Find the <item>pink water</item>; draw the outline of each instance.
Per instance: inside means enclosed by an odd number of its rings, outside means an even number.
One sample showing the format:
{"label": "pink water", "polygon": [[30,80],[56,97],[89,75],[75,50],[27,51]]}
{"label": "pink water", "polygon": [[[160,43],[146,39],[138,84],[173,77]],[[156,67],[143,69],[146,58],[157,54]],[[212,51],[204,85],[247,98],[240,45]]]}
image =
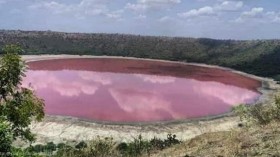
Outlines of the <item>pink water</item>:
{"label": "pink water", "polygon": [[260,82],[228,71],[218,69],[163,62],[125,59],[114,59],[105,58],[101,59],[61,59],[30,62],[28,64],[30,68],[27,73],[27,77],[23,81],[23,86],[32,88],[36,91],[37,95],[45,100],[45,112],[49,115],[58,115],[69,116],[98,121],[125,122],[136,122],[161,121],[194,118],[221,114],[230,111],[233,106],[243,103],[252,103],[261,95],[256,89],[261,86]]}

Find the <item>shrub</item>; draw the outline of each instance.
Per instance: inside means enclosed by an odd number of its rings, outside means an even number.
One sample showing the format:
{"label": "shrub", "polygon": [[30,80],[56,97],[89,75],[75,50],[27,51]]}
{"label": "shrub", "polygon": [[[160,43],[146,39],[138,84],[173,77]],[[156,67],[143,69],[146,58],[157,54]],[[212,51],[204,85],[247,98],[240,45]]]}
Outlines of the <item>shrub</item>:
{"label": "shrub", "polygon": [[98,139],[93,141],[88,145],[83,141],[79,143],[75,146],[75,148],[68,145],[63,144],[59,144],[61,148],[58,150],[55,156],[58,157],[100,157],[115,156],[116,153],[114,149],[114,143],[112,138],[103,138],[105,139],[98,138]]}
{"label": "shrub", "polygon": [[66,144],[64,143],[59,143],[58,145],[57,143],[57,148],[60,149],[64,148],[65,146],[66,148]]}
{"label": "shrub", "polygon": [[236,107],[233,108],[233,111],[240,117],[241,121],[244,121],[256,123],[261,125],[265,125],[268,124],[273,121],[280,121],[280,97],[275,97],[274,103],[270,104],[265,104],[267,105],[261,104],[251,105],[240,105]]}
{"label": "shrub", "polygon": [[167,139],[162,140],[155,137],[151,140],[150,139],[150,143],[153,149],[157,149],[161,150],[169,147],[173,145],[181,143],[181,140],[180,142],[177,138],[176,140],[176,135],[168,134],[167,137]]}
{"label": "shrub", "polygon": [[127,152],[129,156],[140,156],[142,154],[150,154],[151,148],[151,146],[149,142],[144,140],[143,139],[141,135],[139,135],[138,138],[135,138],[134,141],[128,144],[128,152]]}
{"label": "shrub", "polygon": [[13,140],[10,127],[9,126],[6,122],[0,120],[0,155],[3,154],[7,154],[11,152],[12,146],[12,142]]}
{"label": "shrub", "polygon": [[56,151],[56,146],[53,142],[49,142],[45,145],[44,150],[44,151],[53,152],[51,151]]}
{"label": "shrub", "polygon": [[17,148],[13,148],[11,155],[12,153],[12,157],[41,157],[40,155],[33,152],[29,149],[23,149]]}
{"label": "shrub", "polygon": [[116,144],[114,143],[112,138],[98,138],[95,140],[88,143],[88,144],[83,141],[79,143],[74,147],[72,147],[63,143],[58,144],[57,146],[58,150],[55,156],[58,157],[100,157],[119,156],[123,156],[123,157],[127,156],[132,157],[145,156],[149,156],[150,152],[154,150],[161,150],[169,147],[173,145],[181,143],[182,142],[177,139],[176,140],[176,135],[168,134],[166,139],[162,140],[155,137],[153,139],[149,140],[144,140],[141,135],[140,135],[131,142],[127,143],[122,142],[116,146]]}
{"label": "shrub", "polygon": [[32,150],[37,153],[43,152],[45,148],[44,145],[40,144],[38,144],[34,146],[33,145]]}
{"label": "shrub", "polygon": [[89,154],[90,156],[103,157],[112,156],[114,152],[114,147],[115,143],[113,142],[113,138],[103,138],[105,139],[98,138],[98,139],[94,141],[91,144],[90,142],[89,149]]}
{"label": "shrub", "polygon": [[116,148],[116,150],[120,152],[120,154],[124,154],[122,155],[126,154],[126,153],[128,150],[128,144],[123,142],[119,144],[118,145]]}
{"label": "shrub", "polygon": [[79,142],[75,147],[77,149],[82,149],[87,147],[87,143],[83,141]]}

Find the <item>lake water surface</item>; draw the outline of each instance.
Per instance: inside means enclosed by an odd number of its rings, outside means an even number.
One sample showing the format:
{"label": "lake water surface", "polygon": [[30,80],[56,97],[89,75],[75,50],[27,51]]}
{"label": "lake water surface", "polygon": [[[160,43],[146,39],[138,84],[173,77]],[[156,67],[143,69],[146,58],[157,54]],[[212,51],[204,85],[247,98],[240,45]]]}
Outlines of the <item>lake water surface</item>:
{"label": "lake water surface", "polygon": [[49,115],[59,115],[76,117],[89,120],[100,121],[123,122],[137,122],[160,121],[187,119],[221,114],[230,111],[233,106],[243,103],[253,103],[261,95],[256,89],[261,86],[261,82],[227,71],[218,69],[187,65],[176,63],[142,60],[126,59],[95,58],[93,59],[58,59],[28,62],[29,68],[23,81],[23,86],[33,88],[39,97],[45,99],[45,112]]}

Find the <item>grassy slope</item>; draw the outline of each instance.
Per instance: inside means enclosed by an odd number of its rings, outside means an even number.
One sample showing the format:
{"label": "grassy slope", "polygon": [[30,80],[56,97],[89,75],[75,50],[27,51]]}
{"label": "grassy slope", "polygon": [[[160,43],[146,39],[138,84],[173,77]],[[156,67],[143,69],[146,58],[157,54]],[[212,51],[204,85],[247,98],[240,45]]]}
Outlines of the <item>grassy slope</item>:
{"label": "grassy slope", "polygon": [[246,125],[236,129],[229,131],[209,133],[203,134],[192,139],[184,142],[182,144],[173,146],[173,147],[154,154],[154,156],[184,156],[188,157],[191,156],[195,157],[199,156],[204,157],[212,157],[216,156],[223,157],[239,156],[237,157],[252,156],[265,157],[269,156],[280,157],[280,101],[279,92],[275,91],[275,100],[270,100],[264,104],[260,104],[252,106],[240,106],[235,108],[235,112],[243,119]]}
{"label": "grassy slope", "polygon": [[248,128],[244,128],[232,130],[233,131],[223,132],[207,133],[196,137],[179,145],[176,145],[172,147],[157,153],[153,154],[153,156],[168,156],[172,157],[174,156],[178,156],[209,157],[215,157],[219,156],[222,157],[241,156],[239,157],[248,156],[260,156],[264,157],[271,156],[280,156],[280,123],[275,122],[263,127],[255,126]]}

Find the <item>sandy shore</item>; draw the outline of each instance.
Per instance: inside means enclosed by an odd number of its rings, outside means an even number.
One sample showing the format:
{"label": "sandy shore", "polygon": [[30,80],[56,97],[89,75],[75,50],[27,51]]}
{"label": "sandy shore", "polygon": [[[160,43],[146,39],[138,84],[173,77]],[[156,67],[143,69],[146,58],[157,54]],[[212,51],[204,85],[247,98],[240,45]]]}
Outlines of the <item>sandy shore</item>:
{"label": "sandy shore", "polygon": [[[203,119],[163,122],[151,123],[143,124],[139,123],[127,124],[115,124],[95,122],[87,122],[76,118],[57,116],[46,116],[42,122],[32,124],[31,129],[33,133],[37,134],[37,143],[44,143],[50,141],[57,143],[61,142],[72,141],[91,140],[100,137],[113,137],[115,141],[119,142],[124,141],[130,141],[137,137],[140,134],[147,139],[153,138],[155,136],[159,138],[166,138],[168,133],[176,134],[179,140],[186,140],[207,132],[223,131],[233,129],[231,128],[236,128],[239,122],[239,118],[229,113],[221,116],[201,118]],[[262,86],[258,89],[262,94],[257,103],[261,102],[264,103],[271,100],[276,92],[280,89],[279,85],[274,80],[266,78],[263,78],[226,68],[222,67],[203,64],[189,63],[182,63],[180,64],[194,65],[206,67],[217,68],[233,72],[248,77],[262,81]],[[27,62],[31,61],[51,59],[70,58],[123,58],[121,57],[97,56],[84,56],[62,55],[38,55],[34,56],[22,56]],[[171,61],[156,60],[156,61],[167,62],[173,62]],[[139,58],[125,57],[131,59],[137,59]],[[148,61],[153,59],[144,59]]]}

